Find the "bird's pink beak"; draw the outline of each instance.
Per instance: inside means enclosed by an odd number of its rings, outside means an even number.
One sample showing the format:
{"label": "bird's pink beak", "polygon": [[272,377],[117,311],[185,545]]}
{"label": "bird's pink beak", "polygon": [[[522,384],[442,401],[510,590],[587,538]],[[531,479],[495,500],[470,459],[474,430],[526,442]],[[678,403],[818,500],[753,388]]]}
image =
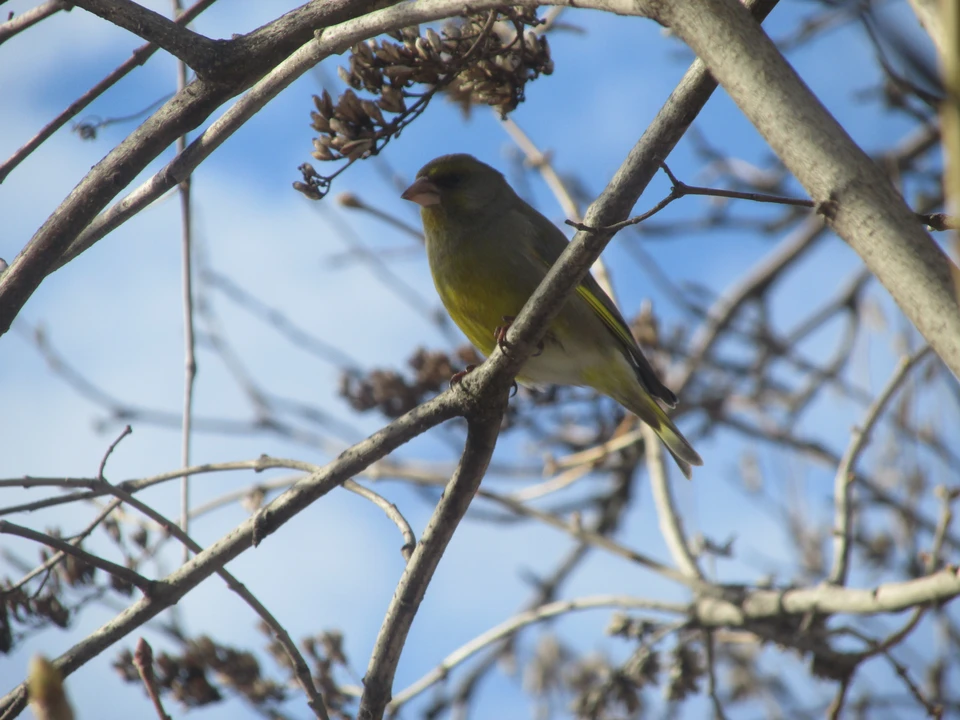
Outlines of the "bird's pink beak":
{"label": "bird's pink beak", "polygon": [[401,198],[407,200],[414,202],[423,207],[427,207],[440,204],[440,195],[439,188],[431,181],[425,177],[419,178],[401,194]]}

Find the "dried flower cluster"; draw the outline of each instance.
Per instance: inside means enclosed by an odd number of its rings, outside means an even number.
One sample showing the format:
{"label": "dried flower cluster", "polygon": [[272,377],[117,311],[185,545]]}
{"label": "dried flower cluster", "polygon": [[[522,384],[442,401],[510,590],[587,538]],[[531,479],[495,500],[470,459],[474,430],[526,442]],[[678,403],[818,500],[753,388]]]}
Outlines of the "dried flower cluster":
{"label": "dried flower cluster", "polygon": [[450,380],[456,369],[462,369],[465,365],[478,364],[481,360],[472,346],[464,346],[459,349],[455,360],[441,351],[428,351],[420,347],[408,361],[408,365],[415,371],[415,376],[410,380],[394,370],[374,370],[363,376],[346,371],[341,378],[340,393],[355,410],[362,412],[376,408],[389,417],[398,417],[419,404],[428,396],[442,390]]}
{"label": "dried flower cluster", "polygon": [[[166,653],[158,653],[154,659],[154,673],[160,690],[170,694],[185,707],[197,707],[217,702],[224,699],[220,689],[208,679],[208,674],[212,674],[222,686],[231,689],[249,701],[256,707],[267,707],[285,700],[286,692],[282,685],[262,676],[258,661],[251,652],[239,651],[217,643],[205,635],[188,642],[182,655],[177,656]],[[140,683],[141,679],[134,663],[133,654],[128,650],[123,650],[112,665],[126,682]]]}
{"label": "dried flower cluster", "polygon": [[[314,97],[316,109],[311,115],[311,126],[320,134],[314,140],[313,158],[323,161],[347,159],[352,160],[378,153],[391,138],[396,136],[424,110],[437,91],[443,90],[466,110],[476,103],[496,107],[503,116],[523,102],[526,82],[552,72],[553,65],[546,38],[530,29],[541,23],[534,12],[521,8],[507,8],[486,14],[467,16],[442,26],[440,33],[428,27],[421,35],[420,27],[408,27],[389,34],[392,39],[371,40],[354,46],[349,57],[349,69],[339,68],[341,79],[350,86],[335,103],[327,92]],[[306,182],[294,184],[299,191],[318,199],[325,194],[331,178],[323,178],[306,166],[301,168]],[[360,98],[355,91],[367,92],[373,98]],[[425,90],[417,93],[416,86],[424,86]]]}

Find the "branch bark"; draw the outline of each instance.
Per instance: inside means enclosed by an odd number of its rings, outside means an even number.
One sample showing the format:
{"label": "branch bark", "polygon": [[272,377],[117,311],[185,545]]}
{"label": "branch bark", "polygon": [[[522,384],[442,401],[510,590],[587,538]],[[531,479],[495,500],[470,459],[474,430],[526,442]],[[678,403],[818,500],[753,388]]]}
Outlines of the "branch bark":
{"label": "branch bark", "polygon": [[162,48],[200,74],[202,69],[212,64],[219,47],[224,45],[191,30],[158,13],[129,0],[73,0],[73,4],[138,36]]}
{"label": "branch bark", "polygon": [[960,313],[951,275],[952,262],[916,221],[915,217],[878,168],[854,142],[806,86],[755,21],[736,0],[692,0],[688,2],[656,2],[656,18],[674,30],[698,55],[788,168],[803,185],[830,226],[856,251],[904,312],[956,376],[960,377]]}
{"label": "branch bark", "polygon": [[446,488],[399,582],[379,632],[364,679],[364,687],[357,718],[381,718],[385,708],[391,697],[393,681],[403,647],[414,618],[440,560],[456,528],[463,517],[484,476],[495,446],[506,401],[506,395],[502,394],[500,405],[486,408],[481,416],[469,419],[467,440],[458,468]]}

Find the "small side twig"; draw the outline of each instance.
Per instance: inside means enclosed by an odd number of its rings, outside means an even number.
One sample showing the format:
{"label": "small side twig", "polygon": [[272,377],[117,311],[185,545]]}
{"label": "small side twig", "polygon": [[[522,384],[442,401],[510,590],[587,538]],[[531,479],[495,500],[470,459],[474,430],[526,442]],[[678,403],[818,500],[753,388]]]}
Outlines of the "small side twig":
{"label": "small side twig", "polygon": [[703,630],[703,639],[706,661],[706,670],[708,686],[708,694],[711,700],[713,706],[714,720],[726,720],[726,715],[722,704],[719,697],[716,670],[715,638],[713,632],[709,630]]}
{"label": "small side twig", "polygon": [[868,442],[872,431],[888,403],[913,367],[927,356],[930,351],[930,346],[924,346],[921,350],[901,360],[886,386],[866,412],[862,428],[853,430],[851,441],[840,462],[836,473],[834,498],[835,508],[835,522],[833,546],[833,564],[828,580],[832,584],[841,585],[845,583],[849,568],[853,531],[853,503],[852,493],[855,476],[854,466],[860,454]]}
{"label": "small side twig", "polygon": [[404,542],[401,551],[405,561],[409,562],[416,546],[416,539],[409,524],[396,506],[374,491],[351,480],[347,480],[343,484],[344,488],[372,502],[384,511],[388,518],[395,523],[403,536]]}
{"label": "small side twig", "polygon": [[644,450],[649,477],[661,532],[673,558],[679,569],[688,576],[702,580],[703,574],[690,547],[683,530],[681,518],[677,511],[669,485],[668,473],[664,460],[664,452],[661,443],[654,430],[644,423],[641,427],[644,439]]}
{"label": "small side twig", "polygon": [[143,682],[147,693],[152,702],[160,720],[171,720],[170,716],[165,712],[159,693],[159,689],[153,668],[153,652],[151,646],[142,636],[137,643],[133,657],[133,662]]}
{"label": "small side twig", "polygon": [[47,1],[0,24],[0,45],[17,34],[24,31],[43,20],[63,10],[72,10],[72,4],[66,0],[47,0]]}
{"label": "small side twig", "polygon": [[53,548],[104,571],[141,590],[145,596],[149,597],[155,583],[134,571],[93,554],[85,551],[65,540],[18,525],[5,520],[0,520],[0,534],[8,534],[24,538]]}

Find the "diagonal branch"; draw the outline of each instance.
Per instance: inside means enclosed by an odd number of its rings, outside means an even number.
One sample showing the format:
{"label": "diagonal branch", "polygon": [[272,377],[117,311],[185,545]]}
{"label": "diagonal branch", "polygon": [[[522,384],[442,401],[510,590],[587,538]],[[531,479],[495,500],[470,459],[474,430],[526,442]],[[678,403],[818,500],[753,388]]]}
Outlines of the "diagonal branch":
{"label": "diagonal branch", "polygon": [[505,391],[499,404],[485,409],[480,417],[469,418],[467,441],[459,465],[443,494],[399,582],[378,635],[364,679],[364,688],[357,717],[363,720],[382,717],[385,707],[390,700],[395,672],[410,628],[430,581],[453,534],[475,494],[485,473],[495,446],[506,401]]}
{"label": "diagonal branch", "polygon": [[73,3],[66,0],[47,0],[46,2],[16,16],[12,17],[0,24],[0,45],[17,34],[24,31],[45,19],[61,11],[68,11],[72,9]]}
{"label": "diagonal branch", "polygon": [[212,40],[181,25],[158,13],[148,9],[131,0],[73,0],[73,4],[118,26],[165,50],[175,57],[182,61],[200,75],[202,69],[213,64],[222,42]]}
{"label": "diagonal branch", "polygon": [[[68,675],[128,634],[177,602],[202,581],[224,567],[231,560],[253,547],[315,501],[401,445],[429,429],[463,412],[463,398],[461,393],[449,391],[411,411],[366,439],[343,452],[339,457],[317,472],[302,480],[250,518],[165,578],[154,583],[150,595],[135,603],[61,656],[55,664],[64,675]],[[26,685],[22,683],[0,699],[0,715],[5,718],[17,715],[26,705]]]}
{"label": "diagonal branch", "polygon": [[765,33],[736,0],[695,0],[659,3],[657,19],[678,34],[705,63],[739,107],[806,190],[831,228],[852,247],[893,297],[897,304],[955,375],[960,376],[960,312],[951,274],[954,264],[923,229],[877,165],[857,145],[806,86]]}

